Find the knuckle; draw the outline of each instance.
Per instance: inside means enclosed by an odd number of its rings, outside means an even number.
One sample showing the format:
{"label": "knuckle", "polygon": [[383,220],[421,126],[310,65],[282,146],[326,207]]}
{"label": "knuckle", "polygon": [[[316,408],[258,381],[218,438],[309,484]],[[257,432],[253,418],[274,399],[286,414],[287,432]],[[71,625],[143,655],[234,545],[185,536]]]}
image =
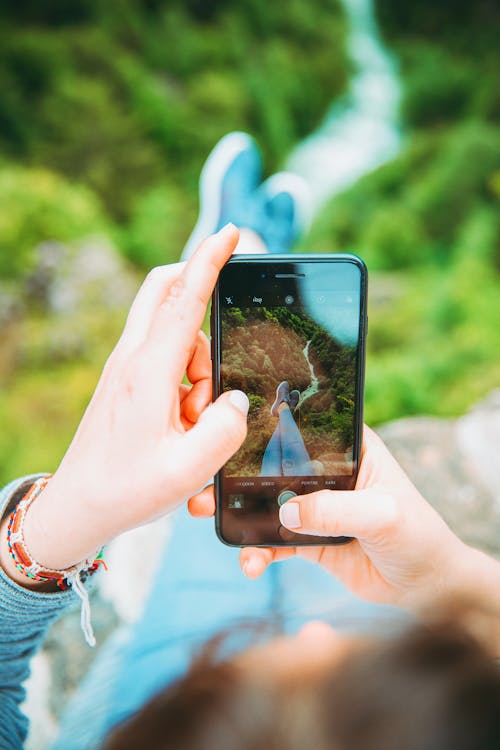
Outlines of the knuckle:
{"label": "knuckle", "polygon": [[186,286],[184,278],[180,276],[173,282],[168,291],[168,293],[163,304],[166,307],[170,307],[175,305],[183,299],[186,290]]}
{"label": "knuckle", "polygon": [[147,283],[156,282],[157,279],[162,279],[165,274],[165,266],[156,266],[151,269],[148,273],[145,280]]}
{"label": "knuckle", "polygon": [[310,503],[311,514],[308,525],[315,530],[317,530],[329,535],[335,535],[335,524],[331,513],[332,503],[329,490],[325,490],[317,493]]}
{"label": "knuckle", "polygon": [[382,527],[385,532],[391,532],[401,527],[403,520],[403,512],[400,504],[396,501],[395,497],[389,494],[383,494],[379,502],[379,510],[383,519]]}

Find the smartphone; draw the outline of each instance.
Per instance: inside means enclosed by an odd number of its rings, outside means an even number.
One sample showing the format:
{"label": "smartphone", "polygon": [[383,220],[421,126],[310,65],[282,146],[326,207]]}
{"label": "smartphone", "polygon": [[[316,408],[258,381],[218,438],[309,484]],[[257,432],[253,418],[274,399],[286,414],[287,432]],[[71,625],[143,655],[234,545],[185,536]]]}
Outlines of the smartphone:
{"label": "smartphone", "polygon": [[361,451],[366,329],[367,325],[367,271],[362,259],[350,254],[237,255],[232,257],[222,270],[212,298],[211,329],[214,397],[227,390],[240,389],[249,396],[248,435],[242,446],[215,477],[216,511],[216,531],[221,541],[232,546],[282,546],[340,544],[350,541],[348,537],[323,537],[293,533],[279,524],[279,506],[296,496],[324,489],[353,489],[356,483]]}

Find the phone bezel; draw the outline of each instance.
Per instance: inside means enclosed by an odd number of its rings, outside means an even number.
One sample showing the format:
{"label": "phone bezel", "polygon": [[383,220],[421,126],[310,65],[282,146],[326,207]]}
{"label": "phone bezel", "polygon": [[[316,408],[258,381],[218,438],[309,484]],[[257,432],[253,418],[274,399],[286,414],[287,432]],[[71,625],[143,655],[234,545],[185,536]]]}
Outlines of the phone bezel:
{"label": "phone bezel", "polygon": [[[360,271],[360,315],[358,353],[356,377],[356,391],[355,412],[357,417],[355,425],[355,438],[353,447],[354,475],[357,480],[361,458],[365,375],[366,339],[368,320],[367,312],[368,272],[365,263],[359,256],[349,253],[295,253],[275,255],[261,254],[240,254],[232,256],[221,271],[219,279],[224,273],[224,269],[230,265],[259,265],[301,263],[351,263],[357,266]],[[212,387],[214,400],[221,394],[220,369],[221,344],[220,339],[221,326],[219,286],[219,280],[213,292],[210,319],[212,369]],[[221,501],[222,493],[222,471],[218,471],[214,479],[215,503],[215,530],[220,541],[228,546],[240,548],[245,546],[266,547],[298,547],[297,541],[284,541],[246,545],[233,542],[224,537],[222,527],[223,506]],[[329,537],[326,542],[324,537],[318,537],[318,541],[312,540],[308,535],[307,540],[301,543],[305,546],[341,545],[352,541],[352,537]]]}

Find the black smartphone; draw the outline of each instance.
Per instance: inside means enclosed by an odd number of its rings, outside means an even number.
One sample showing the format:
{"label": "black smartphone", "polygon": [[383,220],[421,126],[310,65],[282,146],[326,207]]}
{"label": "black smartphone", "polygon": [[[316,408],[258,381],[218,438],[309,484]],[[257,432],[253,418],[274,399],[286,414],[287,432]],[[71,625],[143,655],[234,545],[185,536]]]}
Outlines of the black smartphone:
{"label": "black smartphone", "polygon": [[211,327],[214,397],[230,389],[240,389],[249,396],[248,436],[242,446],[215,477],[216,509],[216,530],[221,541],[232,546],[280,546],[341,544],[351,540],[346,537],[327,538],[293,533],[279,524],[279,507],[295,496],[323,489],[353,489],[356,483],[361,451],[366,329],[367,271],[362,259],[350,254],[236,255],[222,269],[212,300]]}

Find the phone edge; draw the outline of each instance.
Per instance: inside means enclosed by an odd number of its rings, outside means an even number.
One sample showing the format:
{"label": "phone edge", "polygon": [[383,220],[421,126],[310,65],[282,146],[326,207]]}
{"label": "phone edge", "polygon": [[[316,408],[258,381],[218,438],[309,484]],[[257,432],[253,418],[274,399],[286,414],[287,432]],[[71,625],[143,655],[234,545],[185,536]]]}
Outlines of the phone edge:
{"label": "phone edge", "polygon": [[[358,477],[362,453],[364,416],[364,399],[366,364],[366,342],[368,327],[368,269],[362,258],[354,253],[311,253],[273,254],[264,253],[260,254],[239,254],[231,256],[224,266],[248,261],[260,263],[276,261],[297,262],[320,262],[326,259],[338,262],[352,262],[360,269],[361,276],[360,335],[360,345],[357,369],[356,417],[356,440],[357,456],[352,458],[356,463],[356,484]],[[219,289],[218,279],[211,298],[210,327],[210,347],[212,363],[212,400],[219,397],[220,370],[218,354],[220,350],[219,332],[220,328],[218,315]],[[241,545],[226,540],[222,534],[221,525],[221,509],[217,499],[220,494],[221,470],[214,477],[214,494],[215,508],[214,521],[216,536],[226,546],[242,549],[246,546],[267,548],[296,547],[296,542],[285,542],[279,546],[266,544]],[[352,541],[354,537],[338,537],[338,543],[331,542],[332,546],[346,544]],[[325,546],[323,541],[316,545],[309,542],[307,546]]]}

